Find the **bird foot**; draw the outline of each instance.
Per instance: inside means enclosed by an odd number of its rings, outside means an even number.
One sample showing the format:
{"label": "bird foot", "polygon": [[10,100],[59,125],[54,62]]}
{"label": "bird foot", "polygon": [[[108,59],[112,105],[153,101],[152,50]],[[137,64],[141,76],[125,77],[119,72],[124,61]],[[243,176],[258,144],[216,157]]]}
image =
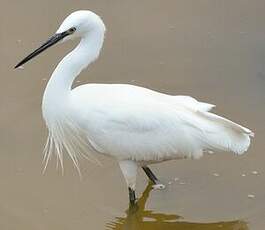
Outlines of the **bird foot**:
{"label": "bird foot", "polygon": [[151,187],[155,190],[162,190],[166,188],[167,187],[163,184],[159,183],[154,185]]}

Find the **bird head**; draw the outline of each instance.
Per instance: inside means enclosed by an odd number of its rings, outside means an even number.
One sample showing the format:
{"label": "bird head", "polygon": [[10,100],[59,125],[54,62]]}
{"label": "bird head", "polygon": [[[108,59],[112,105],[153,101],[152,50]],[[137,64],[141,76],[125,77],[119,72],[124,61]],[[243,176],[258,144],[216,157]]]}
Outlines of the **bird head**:
{"label": "bird head", "polygon": [[57,34],[61,34],[66,33],[67,35],[62,40],[63,42],[74,38],[83,37],[83,36],[94,32],[95,31],[101,30],[105,33],[105,26],[103,22],[99,16],[92,12],[87,10],[82,10],[74,12],[67,17],[60,26],[56,33]]}
{"label": "bird head", "polygon": [[84,37],[85,35],[89,37],[89,33],[90,34],[94,32],[99,32],[105,33],[105,26],[103,22],[100,17],[96,14],[90,11],[86,10],[79,10],[81,11],[76,11],[72,13],[67,17],[65,19],[58,29],[54,35],[50,37],[47,41],[17,64],[15,67],[16,68],[24,64],[41,53],[48,48],[60,42],[60,43],[77,38]]}

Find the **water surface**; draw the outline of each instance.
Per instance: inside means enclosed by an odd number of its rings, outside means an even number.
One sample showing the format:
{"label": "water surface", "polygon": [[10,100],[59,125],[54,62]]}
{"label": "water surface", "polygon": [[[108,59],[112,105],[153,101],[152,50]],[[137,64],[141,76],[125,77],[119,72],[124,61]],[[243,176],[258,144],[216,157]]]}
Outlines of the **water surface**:
{"label": "water surface", "polygon": [[[237,0],[231,1],[209,0],[180,0],[172,1],[148,0],[139,2],[126,0],[102,0],[34,1],[2,0],[0,12],[0,37],[1,55],[0,70],[1,77],[0,104],[0,144],[1,148],[0,161],[0,228],[25,230],[52,229],[138,229],[186,229],[265,229],[265,172],[264,168],[265,110],[265,32],[264,28],[265,14],[265,2],[257,0]],[[26,65],[25,69],[13,70],[14,65],[56,31],[61,21],[71,12],[78,9],[91,9],[101,15],[107,26],[107,32],[104,46],[100,59],[87,70],[82,73],[76,85],[91,82],[118,83],[131,83],[151,88],[165,93],[190,95],[200,100],[218,105],[214,111],[248,127],[255,131],[256,136],[247,154],[239,157],[225,152],[207,156],[197,161],[188,160],[167,162],[151,166],[155,173],[168,187],[162,191],[145,190],[148,181],[142,171],[138,172],[137,196],[141,197],[138,212],[128,212],[127,190],[116,161],[102,157],[102,168],[83,160],[82,165],[83,176],[81,181],[70,160],[65,158],[65,172],[63,177],[56,169],[55,158],[50,164],[45,175],[42,175],[42,152],[47,132],[41,117],[41,98],[48,79],[58,62],[76,43],[74,42],[53,48]]]}

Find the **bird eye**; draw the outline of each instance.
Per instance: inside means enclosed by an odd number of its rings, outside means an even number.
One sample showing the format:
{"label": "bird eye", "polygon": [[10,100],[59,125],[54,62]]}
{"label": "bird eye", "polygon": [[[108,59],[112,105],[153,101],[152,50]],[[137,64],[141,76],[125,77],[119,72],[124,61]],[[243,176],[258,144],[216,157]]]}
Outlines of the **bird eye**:
{"label": "bird eye", "polygon": [[73,33],[77,30],[75,29],[77,28],[73,27],[68,30],[71,35]]}

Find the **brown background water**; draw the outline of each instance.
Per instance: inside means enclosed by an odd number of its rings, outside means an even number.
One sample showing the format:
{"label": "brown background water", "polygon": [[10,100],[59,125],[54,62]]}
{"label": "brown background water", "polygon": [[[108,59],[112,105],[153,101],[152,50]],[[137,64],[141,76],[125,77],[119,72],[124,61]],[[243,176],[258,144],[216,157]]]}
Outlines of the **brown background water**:
{"label": "brown background water", "polygon": [[[151,0],[141,1],[117,0],[70,0],[64,1],[2,0],[0,12],[0,74],[1,78],[0,103],[0,142],[1,146],[0,159],[0,229],[57,229],[197,229],[265,229],[265,191],[264,148],[265,128],[264,124],[265,74],[265,2],[257,0],[235,0],[231,1],[209,0],[187,0],[165,1]],[[54,160],[49,166],[46,174],[42,176],[42,151],[47,132],[41,117],[41,98],[48,79],[58,62],[76,43],[72,43],[54,47],[30,63],[22,70],[14,70],[13,66],[22,58],[55,32],[60,23],[68,14],[78,9],[90,9],[101,15],[108,29],[103,51],[98,61],[80,75],[78,85],[89,82],[120,83],[131,83],[173,94],[186,94],[217,105],[216,112],[245,125],[255,131],[256,136],[247,154],[240,157],[225,153],[206,156],[197,161],[188,160],[168,162],[152,166],[154,170],[165,183],[171,182],[164,191],[150,191],[143,173],[139,171],[137,190],[139,198],[144,190],[138,212],[128,211],[127,190],[117,163],[110,159],[102,159],[103,166],[99,167],[84,161],[82,165],[83,177],[81,181],[70,161],[65,161],[65,173],[63,177],[56,169]],[[253,199],[248,198],[249,193],[255,195]],[[251,171],[258,171],[258,175],[253,175]]]}

